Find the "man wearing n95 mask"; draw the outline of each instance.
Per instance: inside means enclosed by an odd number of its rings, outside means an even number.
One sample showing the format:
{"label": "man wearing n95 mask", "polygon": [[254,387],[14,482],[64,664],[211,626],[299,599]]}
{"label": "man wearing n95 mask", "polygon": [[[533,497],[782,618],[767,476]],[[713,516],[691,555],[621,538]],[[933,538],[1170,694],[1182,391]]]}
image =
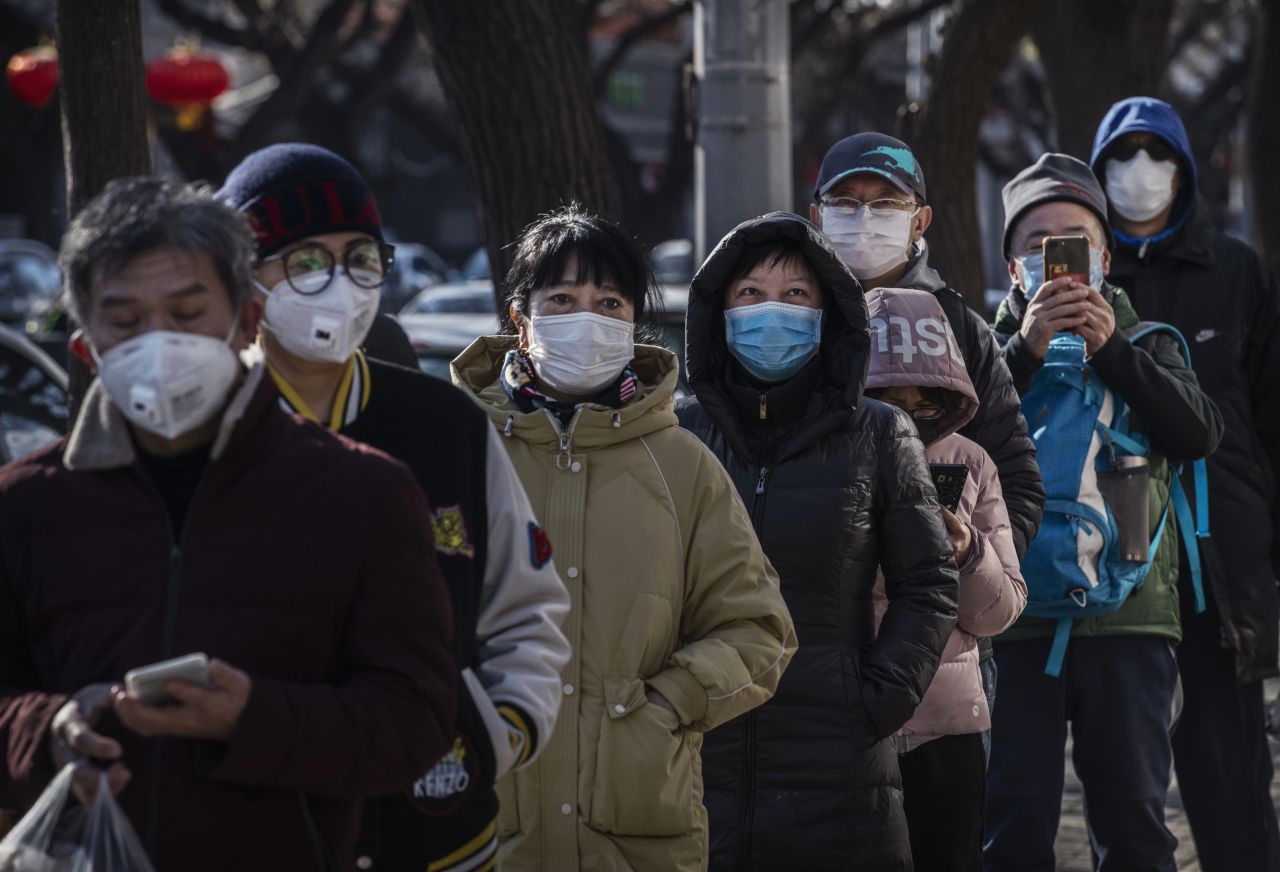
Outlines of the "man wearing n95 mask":
{"label": "man wearing n95 mask", "polygon": [[[0,744],[9,763],[0,768],[0,806],[28,807],[61,766],[74,765],[73,788],[82,803],[106,780],[159,869],[184,870],[350,868],[363,794],[397,788],[401,772],[428,765],[449,747],[457,686],[445,587],[431,543],[427,504],[408,472],[385,456],[311,429],[280,410],[262,366],[245,369],[235,355],[256,331],[263,310],[251,287],[254,238],[245,220],[202,189],[150,177],[115,180],[76,216],[63,240],[60,258],[70,312],[85,329],[75,348],[97,371],[69,437],[0,469]],[[164,689],[178,703],[159,707],[127,694],[116,684],[132,669],[196,652],[209,654],[208,685],[173,680]]]}
{"label": "man wearing n95 mask", "polygon": [[459,708],[451,750],[429,768],[404,773],[404,790],[368,801],[358,851],[359,868],[376,870],[473,870],[491,863],[497,848],[495,779],[535,758],[550,732],[560,700],[559,670],[570,654],[559,626],[568,610],[568,598],[551,562],[530,559],[533,531],[539,529],[519,479],[485,414],[458,389],[430,376],[366,356],[360,348],[370,328],[391,259],[374,196],[356,169],[339,155],[310,144],[280,144],[253,153],[231,172],[219,196],[247,214],[259,237],[255,283],[266,304],[260,344],[283,407],[406,463],[430,501],[437,556],[452,598],[455,654],[461,674]]}

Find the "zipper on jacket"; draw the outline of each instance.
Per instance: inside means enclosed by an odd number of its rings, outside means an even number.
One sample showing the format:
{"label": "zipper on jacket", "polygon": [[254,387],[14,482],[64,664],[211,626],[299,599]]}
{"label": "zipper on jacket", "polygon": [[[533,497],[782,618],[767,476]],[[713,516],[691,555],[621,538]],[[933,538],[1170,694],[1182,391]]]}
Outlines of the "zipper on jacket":
{"label": "zipper on jacket", "polygon": [[763,392],[759,394],[759,420],[767,420],[767,395]]}
{"label": "zipper on jacket", "polygon": [[310,810],[306,795],[302,792],[298,792],[297,796],[309,839],[315,852],[319,869],[323,872],[329,872],[332,868],[328,848]]}
{"label": "zipper on jacket", "polygon": [[[741,828],[742,837],[739,849],[737,868],[746,872],[751,867],[751,844],[753,836],[756,768],[755,764],[756,722],[757,712],[753,709],[744,716],[743,797]],[[751,505],[751,520],[758,539],[762,537],[764,514],[765,493],[771,468],[763,462],[759,467],[754,494]],[[763,413],[764,394],[761,398]]]}
{"label": "zipper on jacket", "polygon": [[[190,521],[191,512],[207,478],[207,465],[192,493],[181,529],[177,530],[163,497],[148,472],[143,469],[140,473],[160,505],[169,530],[169,555],[164,604],[162,613],[161,660],[171,659],[173,650],[178,600],[183,564],[183,544]],[[150,789],[145,837],[149,856],[156,856],[160,810],[160,779],[166,738],[152,738]]]}
{"label": "zipper on jacket", "polygon": [[547,415],[559,437],[559,451],[556,458],[556,468],[562,471],[569,469],[572,459],[572,435],[577,423],[585,410],[585,406],[580,405],[571,419],[567,427],[562,427],[559,420],[554,413],[547,409],[543,410]]}
{"label": "zipper on jacket", "polygon": [[[762,465],[759,470],[755,491],[756,496],[764,494],[767,481],[770,470],[769,467]],[[753,509],[755,502],[753,499]]]}
{"label": "zipper on jacket", "polygon": [[738,860],[738,869],[744,872],[749,872],[751,865],[751,847],[753,838],[755,789],[755,748],[756,710],[747,713],[744,726],[745,744],[743,779],[744,792],[741,827],[742,835]]}

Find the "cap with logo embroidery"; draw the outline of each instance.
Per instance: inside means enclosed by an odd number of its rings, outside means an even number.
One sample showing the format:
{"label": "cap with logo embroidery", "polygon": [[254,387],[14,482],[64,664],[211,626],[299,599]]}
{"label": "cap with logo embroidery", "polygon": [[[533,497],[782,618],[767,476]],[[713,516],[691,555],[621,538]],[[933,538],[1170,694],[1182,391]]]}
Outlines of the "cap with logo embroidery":
{"label": "cap with logo embroidery", "polygon": [[922,171],[911,149],[902,141],[884,134],[873,132],[864,132],[842,139],[830,148],[823,159],[814,192],[814,200],[819,200],[844,178],[857,173],[870,173],[887,179],[905,193],[917,196],[923,202],[926,198],[925,182]]}

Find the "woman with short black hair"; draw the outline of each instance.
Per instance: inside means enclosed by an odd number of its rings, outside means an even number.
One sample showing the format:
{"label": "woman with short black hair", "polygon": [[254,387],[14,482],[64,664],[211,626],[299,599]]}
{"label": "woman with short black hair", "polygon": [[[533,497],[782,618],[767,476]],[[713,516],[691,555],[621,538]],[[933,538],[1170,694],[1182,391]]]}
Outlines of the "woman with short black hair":
{"label": "woman with short black hair", "polygon": [[[574,657],[562,673],[564,697],[559,720],[541,759],[500,783],[500,865],[505,870],[703,870],[706,864],[707,828],[698,758],[704,732],[762,703],[770,696],[795,647],[793,629],[773,574],[724,469],[697,440],[677,427],[671,401],[679,369],[674,353],[633,341],[637,322],[651,309],[655,285],[644,255],[630,235],[612,223],[572,206],[544,217],[523,232],[506,283],[512,334],[477,339],[453,364],[454,381],[480,403],[501,433],[536,513],[544,525],[573,605],[565,628]],[[535,536],[530,543],[531,560],[549,560],[550,543]]]}

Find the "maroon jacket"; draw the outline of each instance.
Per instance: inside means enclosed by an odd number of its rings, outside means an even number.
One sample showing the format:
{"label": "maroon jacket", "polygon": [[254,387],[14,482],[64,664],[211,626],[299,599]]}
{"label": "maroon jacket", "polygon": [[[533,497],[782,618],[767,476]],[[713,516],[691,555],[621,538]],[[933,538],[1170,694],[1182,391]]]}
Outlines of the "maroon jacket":
{"label": "maroon jacket", "polygon": [[0,805],[30,805],[53,774],[47,726],[66,696],[93,682],[120,682],[128,669],[199,650],[249,672],[254,683],[248,704],[230,744],[137,737],[108,714],[100,730],[121,740],[133,778],[119,798],[160,871],[351,869],[361,795],[405,788],[405,773],[423,772],[446,752],[454,720],[456,667],[451,656],[451,609],[435,560],[428,506],[418,485],[401,463],[280,411],[274,388],[258,368],[250,372],[226,411],[208,468],[190,504],[184,530],[175,539],[164,504],[136,459],[124,420],[95,383],[70,438],[0,469],[0,746],[7,756],[0,773]]}

